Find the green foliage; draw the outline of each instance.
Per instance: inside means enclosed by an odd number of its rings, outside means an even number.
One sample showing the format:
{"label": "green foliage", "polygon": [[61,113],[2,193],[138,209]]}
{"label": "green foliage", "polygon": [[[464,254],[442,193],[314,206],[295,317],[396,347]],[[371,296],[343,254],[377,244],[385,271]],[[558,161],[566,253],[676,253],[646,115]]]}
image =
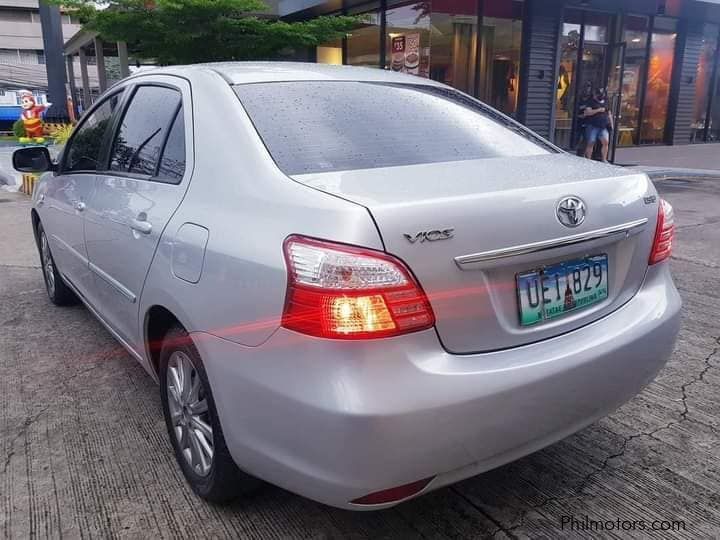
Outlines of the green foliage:
{"label": "green foliage", "polygon": [[74,128],[73,124],[62,124],[56,127],[55,127],[50,130],[49,135],[54,139],[56,144],[65,144],[70,137]]}
{"label": "green foliage", "polygon": [[25,137],[26,135],[24,124],[22,119],[17,119],[13,124],[12,129],[15,136],[16,137],[20,138],[21,137]]}
{"label": "green foliage", "polygon": [[312,47],[340,37],[354,28],[362,18],[347,16],[325,16],[302,22],[286,22],[258,15],[268,8],[262,0],[134,0],[110,0],[105,9],[97,10],[92,0],[51,0],[66,8],[76,8],[85,29],[98,32],[107,41],[126,41],[132,54],[142,58],[152,58],[163,64],[171,64],[231,60],[271,59],[284,48]]}

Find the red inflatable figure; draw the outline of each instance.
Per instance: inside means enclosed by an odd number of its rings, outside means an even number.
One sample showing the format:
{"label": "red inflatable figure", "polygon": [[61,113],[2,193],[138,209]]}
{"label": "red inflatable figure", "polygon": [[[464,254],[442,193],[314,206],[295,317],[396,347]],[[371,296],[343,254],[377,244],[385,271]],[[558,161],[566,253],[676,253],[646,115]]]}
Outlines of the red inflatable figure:
{"label": "red inflatable figure", "polygon": [[21,103],[22,111],[21,116],[27,137],[34,138],[39,138],[43,137],[43,130],[42,115],[51,104],[43,105],[38,105],[32,93],[26,90],[20,92],[21,98]]}

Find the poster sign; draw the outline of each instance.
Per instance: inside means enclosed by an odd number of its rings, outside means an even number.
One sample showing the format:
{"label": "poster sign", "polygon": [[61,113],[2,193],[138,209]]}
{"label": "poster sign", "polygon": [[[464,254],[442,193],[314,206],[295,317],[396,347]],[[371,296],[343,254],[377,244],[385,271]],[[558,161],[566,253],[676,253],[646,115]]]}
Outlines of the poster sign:
{"label": "poster sign", "polygon": [[391,44],[391,71],[404,72],[406,39],[404,35],[400,35],[398,36],[392,37]]}
{"label": "poster sign", "polygon": [[420,33],[415,33],[406,35],[405,54],[405,72],[410,74],[419,75],[420,55]]}
{"label": "poster sign", "polygon": [[391,38],[391,70],[416,75],[420,74],[420,33],[412,33],[414,34],[398,35]]}

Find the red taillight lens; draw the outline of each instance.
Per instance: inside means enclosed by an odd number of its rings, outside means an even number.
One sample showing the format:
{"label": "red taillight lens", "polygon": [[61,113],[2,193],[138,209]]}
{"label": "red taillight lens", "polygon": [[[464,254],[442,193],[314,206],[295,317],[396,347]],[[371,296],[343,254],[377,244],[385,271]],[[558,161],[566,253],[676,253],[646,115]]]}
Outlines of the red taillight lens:
{"label": "red taillight lens", "polygon": [[319,337],[342,339],[360,339],[392,336],[433,327],[434,317],[426,296],[403,263],[395,258],[380,252],[292,235],[283,243],[288,272],[288,286],[282,324],[285,328]]}
{"label": "red taillight lens", "polygon": [[649,260],[650,265],[658,263],[669,258],[671,254],[674,234],[674,215],[672,206],[664,199],[660,199],[656,230],[652,248]]}
{"label": "red taillight lens", "polygon": [[431,477],[422,480],[369,494],[351,501],[351,504],[362,505],[374,505],[400,501],[409,497],[417,494],[424,490],[435,477]]}

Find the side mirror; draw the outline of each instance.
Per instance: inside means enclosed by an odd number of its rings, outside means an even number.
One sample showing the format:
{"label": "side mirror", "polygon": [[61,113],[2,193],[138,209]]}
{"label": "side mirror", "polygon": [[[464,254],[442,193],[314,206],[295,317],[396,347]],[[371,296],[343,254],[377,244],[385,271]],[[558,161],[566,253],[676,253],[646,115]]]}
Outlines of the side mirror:
{"label": "side mirror", "polygon": [[13,166],[17,171],[22,172],[34,173],[55,170],[56,166],[51,159],[48,149],[43,146],[34,146],[17,149],[13,154],[12,160]]}

